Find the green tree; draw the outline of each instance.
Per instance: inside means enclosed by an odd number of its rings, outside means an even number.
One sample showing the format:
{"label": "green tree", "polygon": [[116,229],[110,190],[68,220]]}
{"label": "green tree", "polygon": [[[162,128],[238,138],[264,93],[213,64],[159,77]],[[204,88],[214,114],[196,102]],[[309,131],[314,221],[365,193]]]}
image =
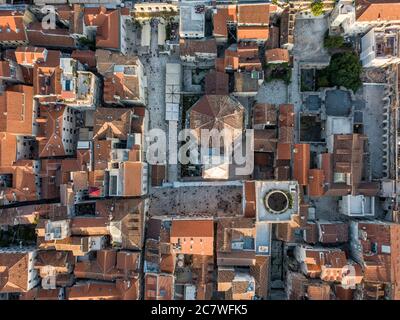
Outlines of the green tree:
{"label": "green tree", "polygon": [[352,52],[346,52],[342,53],[334,54],[332,57],[329,65],[326,69],[329,78],[329,82],[333,85],[339,86],[343,86],[354,91],[355,92],[360,87],[361,83],[360,76],[362,69],[358,56]]}
{"label": "green tree", "polygon": [[330,49],[339,48],[343,47],[344,43],[344,38],[341,36],[331,36],[327,35],[324,39],[324,47]]}
{"label": "green tree", "polygon": [[323,14],[323,8],[324,6],[322,0],[315,0],[315,1],[311,3],[311,11],[314,16],[318,16]]}

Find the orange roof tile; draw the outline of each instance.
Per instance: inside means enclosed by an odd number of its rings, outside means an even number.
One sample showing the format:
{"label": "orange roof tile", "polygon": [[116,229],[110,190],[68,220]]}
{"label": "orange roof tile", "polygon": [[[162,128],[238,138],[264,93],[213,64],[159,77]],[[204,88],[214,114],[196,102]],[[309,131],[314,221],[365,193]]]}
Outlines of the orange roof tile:
{"label": "orange roof tile", "polygon": [[325,178],[324,175],[324,171],[321,169],[310,169],[309,171],[308,184],[308,192],[309,196],[313,196],[318,197],[322,196],[324,193],[324,182]]}
{"label": "orange roof tile", "polygon": [[5,92],[0,95],[0,114],[4,115],[0,119],[0,131],[22,135],[32,135],[33,129],[33,87],[22,85],[15,85],[7,88]]}
{"label": "orange roof tile", "polygon": [[396,0],[356,0],[355,4],[356,12],[356,20],[360,22],[381,21],[400,21],[400,3]]}
{"label": "orange roof tile", "polygon": [[277,154],[276,159],[279,160],[289,160],[291,159],[292,145],[293,144],[287,143],[278,143],[277,148]]}
{"label": "orange roof tile", "polygon": [[64,147],[63,138],[63,133],[64,113],[67,106],[58,104],[56,105],[40,105],[40,118],[36,119],[39,125],[39,131],[37,135],[39,142],[39,157],[60,156],[66,155],[66,151]]}
{"label": "orange roof tile", "polygon": [[172,300],[174,293],[174,276],[167,274],[159,274],[147,273],[144,280],[145,284],[144,300]]}
{"label": "orange roof tile", "polygon": [[101,48],[116,49],[120,49],[120,29],[121,11],[118,9],[113,10],[109,10],[102,6],[100,7],[85,7],[84,12],[84,21],[86,26],[97,27],[96,34],[96,47]]}
{"label": "orange roof tile", "polygon": [[205,82],[205,90],[206,94],[211,94],[224,95],[229,93],[229,76],[225,72],[221,72],[211,71],[206,75]]}
{"label": "orange roof tile", "polygon": [[213,220],[188,220],[173,220],[171,227],[170,239],[171,243],[176,245],[180,244],[180,248],[176,248],[177,252],[187,254],[213,255],[214,228],[214,224]]}
{"label": "orange roof tile", "polygon": [[279,126],[282,126],[293,127],[294,125],[295,120],[294,105],[290,104],[283,104],[279,106]]}
{"label": "orange roof tile", "polygon": [[0,77],[9,78],[11,74],[10,63],[7,61],[0,61]]}
{"label": "orange roof tile", "polygon": [[94,282],[80,283],[74,285],[74,286],[67,288],[66,292],[66,296],[68,300],[137,300],[139,297],[139,281],[136,279],[132,279],[128,280],[118,280],[114,283],[98,283]]}
{"label": "orange roof tile", "polygon": [[229,5],[225,6],[218,6],[217,9],[217,13],[213,15],[214,35],[216,37],[227,37],[228,33],[227,24],[229,22],[236,22],[237,20],[236,5]]}
{"label": "orange roof tile", "polygon": [[27,41],[27,37],[25,31],[24,16],[24,12],[20,11],[10,10],[0,10],[0,42],[5,41]]}
{"label": "orange roof tile", "polygon": [[0,167],[8,166],[12,166],[16,160],[17,152],[17,136],[10,134],[6,132],[0,132]]}
{"label": "orange roof tile", "polygon": [[237,28],[237,38],[239,41],[242,40],[260,40],[265,41],[268,39],[269,35],[269,31],[268,27],[242,26],[241,26]]}
{"label": "orange roof tile", "polygon": [[47,49],[30,46],[26,47],[17,47],[15,50],[15,55],[16,61],[18,64],[27,65],[32,65],[38,61],[45,61],[47,57]]}
{"label": "orange roof tile", "polygon": [[145,164],[143,162],[135,161],[126,161],[121,164],[121,168],[123,171],[124,196],[140,196],[144,193],[142,191],[143,175],[143,168]]}
{"label": "orange roof tile", "polygon": [[27,28],[27,33],[28,39],[30,44],[34,46],[38,46],[58,48],[74,48],[76,45],[75,40],[69,32],[69,30],[65,29],[58,28],[54,29],[44,29],[41,22],[32,22]]}
{"label": "orange roof tile", "polygon": [[255,25],[269,25],[270,6],[269,4],[238,4],[238,24]]}
{"label": "orange roof tile", "polygon": [[9,293],[16,292],[26,292],[29,287],[28,279],[29,273],[29,258],[30,258],[28,253],[8,252],[2,252],[0,255],[0,292],[5,292]]}
{"label": "orange roof tile", "polygon": [[90,68],[96,67],[96,59],[95,52],[90,50],[74,50],[71,55],[72,58],[81,62],[84,66],[85,64]]}
{"label": "orange roof tile", "polygon": [[308,175],[310,163],[310,144],[295,144],[293,152],[293,173],[294,179],[298,180],[300,185],[308,185]]}
{"label": "orange roof tile", "polygon": [[265,58],[267,63],[280,62],[289,62],[289,53],[287,49],[277,48],[274,49],[266,50],[265,54]]}

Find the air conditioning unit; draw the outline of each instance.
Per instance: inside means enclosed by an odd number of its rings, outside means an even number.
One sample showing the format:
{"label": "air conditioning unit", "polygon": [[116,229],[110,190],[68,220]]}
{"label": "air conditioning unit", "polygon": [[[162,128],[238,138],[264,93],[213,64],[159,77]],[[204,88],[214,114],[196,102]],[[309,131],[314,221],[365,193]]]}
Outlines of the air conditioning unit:
{"label": "air conditioning unit", "polygon": [[269,252],[269,246],[259,246],[258,249],[259,252],[265,253]]}
{"label": "air conditioning unit", "polygon": [[232,242],[231,245],[231,249],[234,250],[243,250],[244,246],[244,242],[242,241],[238,241],[236,242]]}
{"label": "air conditioning unit", "polygon": [[46,233],[45,236],[45,240],[47,241],[55,239],[54,238],[54,233]]}

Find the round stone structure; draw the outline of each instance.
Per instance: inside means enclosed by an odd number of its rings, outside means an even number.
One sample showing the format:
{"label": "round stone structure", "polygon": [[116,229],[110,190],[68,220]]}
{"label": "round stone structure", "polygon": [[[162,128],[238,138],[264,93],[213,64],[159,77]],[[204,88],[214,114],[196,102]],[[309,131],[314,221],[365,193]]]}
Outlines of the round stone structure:
{"label": "round stone structure", "polygon": [[289,206],[289,198],[286,192],[285,192],[281,190],[271,190],[265,195],[264,202],[266,208],[270,213],[275,214],[280,214],[288,210]]}

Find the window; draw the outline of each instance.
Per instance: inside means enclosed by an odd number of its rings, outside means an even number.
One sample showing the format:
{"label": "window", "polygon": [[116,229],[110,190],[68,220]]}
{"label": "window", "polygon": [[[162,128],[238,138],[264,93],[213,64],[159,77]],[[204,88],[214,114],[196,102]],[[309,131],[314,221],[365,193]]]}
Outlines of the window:
{"label": "window", "polygon": [[110,179],[110,195],[117,195],[117,190],[118,176],[111,176]]}

